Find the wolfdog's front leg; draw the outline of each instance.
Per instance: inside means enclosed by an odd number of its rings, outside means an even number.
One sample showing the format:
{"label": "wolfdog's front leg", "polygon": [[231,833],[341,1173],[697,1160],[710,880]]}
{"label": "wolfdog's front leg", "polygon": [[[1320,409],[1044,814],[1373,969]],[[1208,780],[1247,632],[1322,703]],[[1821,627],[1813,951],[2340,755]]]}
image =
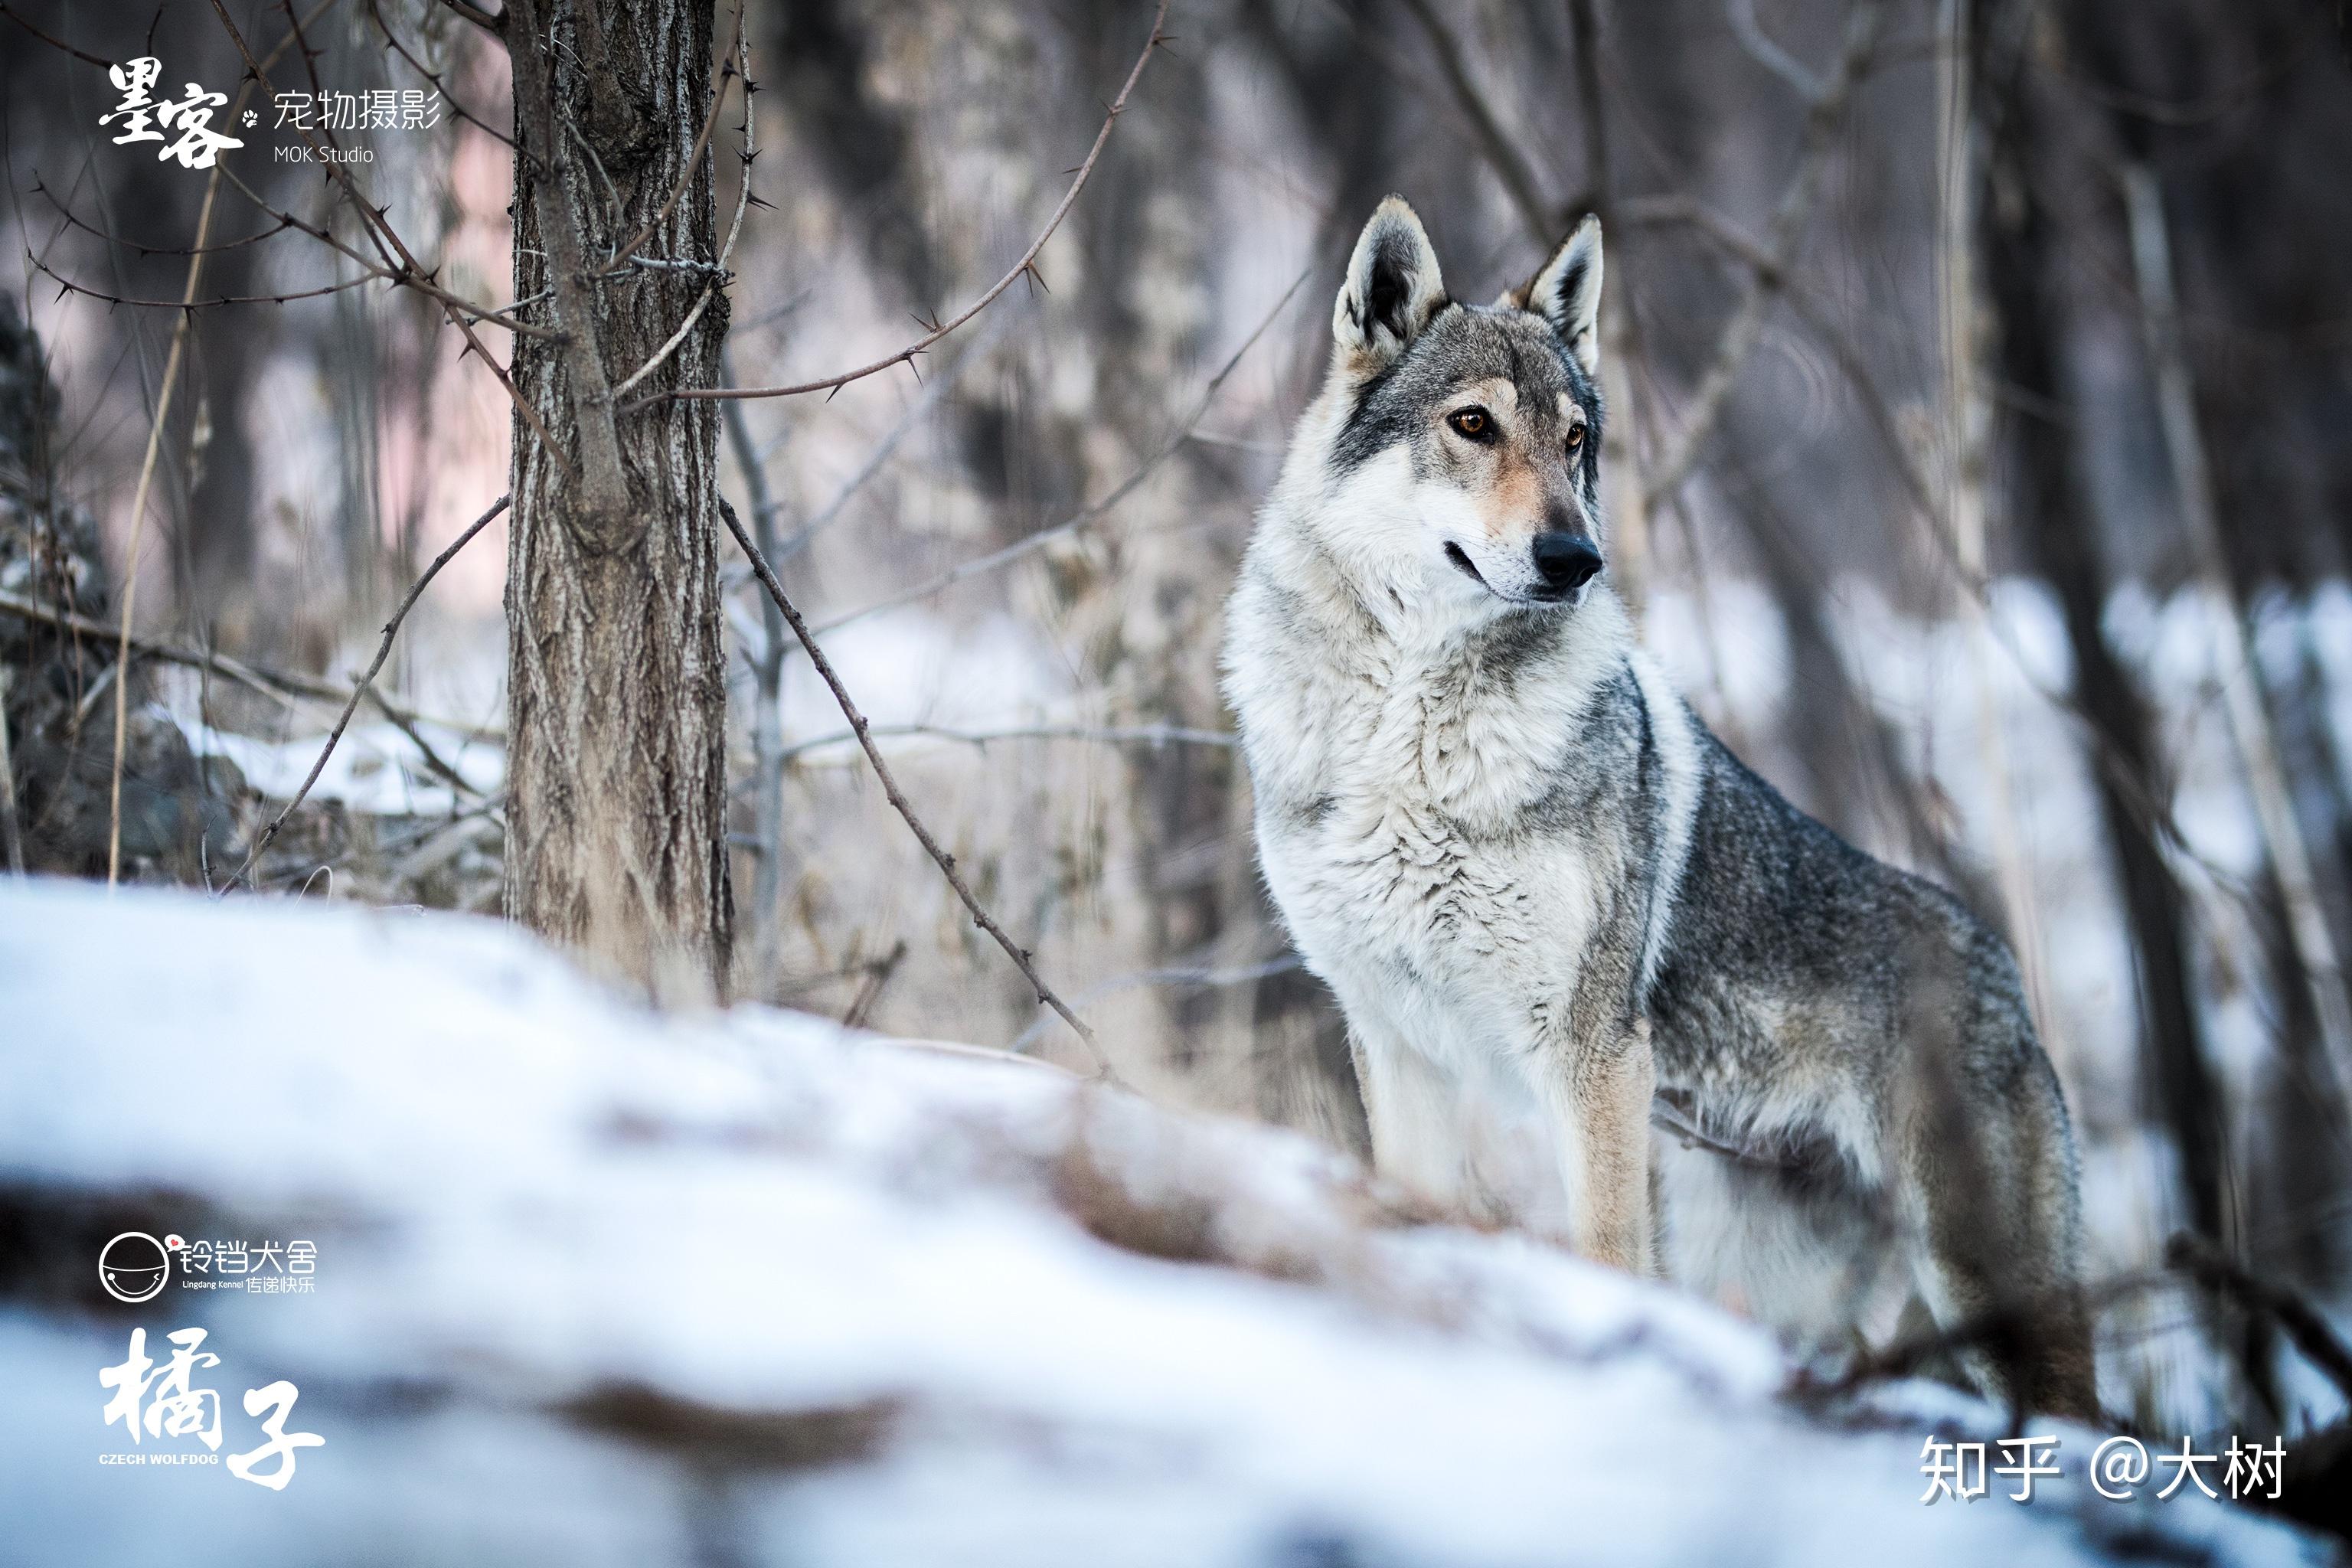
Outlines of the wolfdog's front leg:
{"label": "wolfdog's front leg", "polygon": [[1652,1271],[1651,1194],[1649,1190],[1650,1111],[1655,1079],[1649,1024],[1637,1018],[1595,1041],[1547,1048],[1537,1068],[1539,1090],[1550,1112],[1574,1228],[1573,1243],[1581,1255],[1643,1275]]}
{"label": "wolfdog's front leg", "polygon": [[1464,1200],[1465,1151],[1458,1089],[1398,1033],[1368,1017],[1350,1016],[1350,1041],[1368,1120],[1375,1170],[1442,1206],[1453,1207]]}

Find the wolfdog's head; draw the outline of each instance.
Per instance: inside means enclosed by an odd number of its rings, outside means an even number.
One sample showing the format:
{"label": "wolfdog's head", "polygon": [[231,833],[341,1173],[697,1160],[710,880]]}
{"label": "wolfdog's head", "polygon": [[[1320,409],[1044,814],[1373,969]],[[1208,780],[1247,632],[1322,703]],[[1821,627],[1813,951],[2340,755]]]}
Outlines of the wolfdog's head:
{"label": "wolfdog's head", "polygon": [[1597,384],[1602,249],[1599,221],[1587,216],[1527,283],[1482,308],[1450,300],[1431,242],[1412,208],[1394,195],[1381,202],[1359,238],[1334,310],[1335,354],[1317,413],[1300,431],[1320,452],[1318,502],[1304,520],[1327,549],[1360,574],[1408,597],[1450,601],[1461,614],[1529,605],[1576,605],[1604,564],[1597,468],[1602,412]]}

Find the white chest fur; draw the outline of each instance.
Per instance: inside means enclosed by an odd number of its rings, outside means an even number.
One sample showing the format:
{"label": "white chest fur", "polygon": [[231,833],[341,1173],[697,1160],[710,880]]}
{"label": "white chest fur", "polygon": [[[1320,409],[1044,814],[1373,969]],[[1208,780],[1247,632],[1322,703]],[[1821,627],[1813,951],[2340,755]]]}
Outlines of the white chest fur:
{"label": "white chest fur", "polygon": [[1529,1019],[1563,1012],[1607,887],[1589,838],[1541,815],[1585,710],[1602,682],[1624,666],[1625,622],[1613,600],[1598,595],[1577,612],[1583,624],[1498,668],[1453,635],[1423,630],[1408,614],[1387,625],[1354,614],[1331,623],[1287,590],[1246,584],[1234,600],[1227,687],[1242,721],[1257,798],[1258,840],[1265,879],[1309,967],[1334,987],[1360,1038],[1389,1034],[1446,1066],[1491,1069],[1528,1045]]}

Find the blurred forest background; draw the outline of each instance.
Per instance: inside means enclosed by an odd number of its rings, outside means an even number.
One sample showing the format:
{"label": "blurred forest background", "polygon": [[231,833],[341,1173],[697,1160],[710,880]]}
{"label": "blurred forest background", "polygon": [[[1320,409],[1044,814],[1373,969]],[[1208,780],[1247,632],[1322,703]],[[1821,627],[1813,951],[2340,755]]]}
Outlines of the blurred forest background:
{"label": "blurred forest background", "polygon": [[[919,362],[823,395],[724,404],[721,486],[811,619],[921,816],[1130,1080],[1152,1095],[1362,1140],[1338,1010],[1290,956],[1255,878],[1246,790],[1215,682],[1222,601],[1288,430],[1325,367],[1330,296],[1360,223],[1391,189],[1416,204],[1463,297],[1515,285],[1582,210],[1606,224],[1612,568],[1654,649],[1724,739],[1794,799],[1871,851],[1950,885],[2016,944],[2079,1129],[2096,1279],[2145,1270],[2187,1229],[2280,1285],[2341,1305],[2352,1224],[2352,32],[2321,0],[1181,0],[1092,178],[1029,277]],[[319,169],[271,162],[268,106],[212,218],[201,300],[173,347],[205,177],[108,142],[106,61],[158,56],[164,79],[236,93],[240,58],[201,0],[5,0],[6,299],[0,306],[0,620],[10,858],[31,871],[107,874],[117,625],[144,456],[166,376],[175,375],[139,561],[121,838],[126,877],[219,887],[298,787],[409,584],[508,487],[509,407],[431,299],[383,286],[258,204],[356,234]],[[1132,0],[751,0],[741,15],[759,158],[727,298],[726,376],[769,385],[870,360],[970,303],[1037,235],[1149,33],[1150,6]],[[1074,1050],[896,820],[833,701],[727,546],[734,993],[912,1037]],[[424,594],[342,746],[256,868],[260,894],[495,911],[500,907],[507,658],[499,518]],[[302,13],[321,89],[441,91],[436,127],[373,135],[354,176],[455,294],[512,299],[511,94],[504,48],[438,0],[332,0]],[[2171,1288],[2116,1295],[2102,1321],[2109,1403],[2151,1423],[2304,1426],[2336,1402],[2263,1325]],[[743,133],[730,100],[715,129],[717,213],[737,210]],[[231,5],[248,37],[277,42],[292,11]]]}

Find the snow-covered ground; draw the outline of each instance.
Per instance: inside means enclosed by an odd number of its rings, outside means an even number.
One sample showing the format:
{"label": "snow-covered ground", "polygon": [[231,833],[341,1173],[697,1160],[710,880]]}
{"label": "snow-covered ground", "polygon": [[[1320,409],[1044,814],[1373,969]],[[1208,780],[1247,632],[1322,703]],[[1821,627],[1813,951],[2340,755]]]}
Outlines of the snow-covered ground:
{"label": "snow-covered ground", "polygon": [[[0,883],[0,1230],[20,1252],[0,1306],[0,1559],[11,1563],[236,1563],[1010,1564],[1358,1564],[2317,1562],[2326,1552],[2278,1524],[2195,1494],[2119,1504],[2094,1496],[2084,1469],[2097,1434],[2059,1427],[2061,1476],[2032,1500],[1920,1504],[1925,1440],[2003,1437],[1998,1416],[1948,1392],[1911,1384],[1831,1415],[1785,1398],[1788,1367],[1764,1335],[1708,1308],[1517,1238],[1418,1224],[1348,1162],[1290,1134],[1166,1111],[1035,1065],[880,1040],[772,1011],[661,1018],[602,993],[516,931],[483,920]],[[163,1362],[169,1331],[203,1327],[231,1454],[261,1440],[240,1393],[284,1378],[300,1390],[287,1429],[320,1435],[283,1491],[247,1484],[215,1464],[126,1467],[98,1373],[122,1360],[134,1326]],[[184,1265],[152,1303],[123,1308],[100,1293],[95,1258],[109,1237],[127,1231],[317,1244],[313,1292],[192,1291]],[[195,1439],[142,1435],[141,1453],[205,1453]]]}

